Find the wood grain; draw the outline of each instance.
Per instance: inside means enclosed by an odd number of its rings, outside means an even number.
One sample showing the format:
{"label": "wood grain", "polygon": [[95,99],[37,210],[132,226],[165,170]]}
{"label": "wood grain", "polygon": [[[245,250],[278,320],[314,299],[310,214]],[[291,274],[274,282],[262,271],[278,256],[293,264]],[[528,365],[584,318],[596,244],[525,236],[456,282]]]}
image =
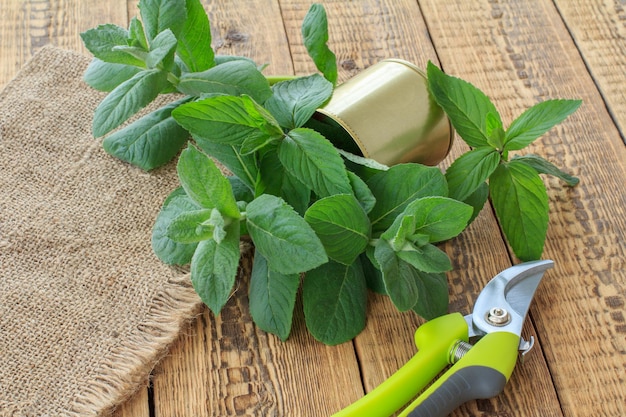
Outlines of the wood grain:
{"label": "wood grain", "polygon": [[26,61],[43,46],[49,44],[87,54],[78,33],[103,23],[103,17],[108,22],[127,27],[126,1],[122,0],[103,1],[95,0],[0,0],[0,10],[2,14],[0,21],[0,85],[3,85],[13,78]]}
{"label": "wood grain", "polygon": [[[329,45],[336,55],[340,73],[340,81],[344,81],[363,69],[387,58],[401,58],[412,62],[423,69],[429,60],[437,62],[437,57],[428,36],[426,26],[421,18],[417,4],[413,1],[367,1],[349,2],[338,0],[324,1],[329,25]],[[313,1],[281,0],[281,8],[295,68],[298,74],[306,74],[316,70],[302,42],[301,35],[301,22]]]}
{"label": "wood grain", "polygon": [[113,417],[151,417],[147,387],[141,387],[136,394],[124,403],[114,412]]}
{"label": "wood grain", "polygon": [[614,0],[559,0],[555,3],[577,47],[581,53],[587,69],[592,76],[608,106],[609,111],[622,133],[626,130],[626,2]]}
{"label": "wood grain", "polygon": [[625,224],[626,196],[624,192],[626,152],[618,130],[613,123],[601,97],[553,3],[549,1],[509,2],[452,2],[444,4],[432,0],[423,2],[422,6],[441,61],[448,72],[462,77],[483,88],[503,110],[503,117],[509,121],[526,107],[546,98],[581,97],[585,104],[576,114],[532,146],[531,150],[574,172],[581,177],[581,185],[570,190],[552,179],[548,180],[551,210],[551,219],[545,257],[554,259],[557,265],[539,289],[532,313],[565,416],[624,415],[623,373],[626,362],[626,341],[623,319],[625,272]]}

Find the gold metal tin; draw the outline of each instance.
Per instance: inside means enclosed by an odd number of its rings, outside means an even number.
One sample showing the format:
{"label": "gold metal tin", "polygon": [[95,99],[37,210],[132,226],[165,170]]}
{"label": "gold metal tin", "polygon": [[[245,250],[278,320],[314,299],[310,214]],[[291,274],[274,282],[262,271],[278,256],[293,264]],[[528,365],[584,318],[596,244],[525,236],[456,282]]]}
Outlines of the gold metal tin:
{"label": "gold metal tin", "polygon": [[409,62],[397,59],[386,59],[364,70],[336,88],[330,101],[314,115],[315,127],[326,135],[328,139],[341,149],[373,159],[380,163],[387,165],[409,162],[416,162],[429,165],[435,165],[445,158],[451,148],[454,132],[447,117],[443,111],[434,101],[429,93],[425,73]]}

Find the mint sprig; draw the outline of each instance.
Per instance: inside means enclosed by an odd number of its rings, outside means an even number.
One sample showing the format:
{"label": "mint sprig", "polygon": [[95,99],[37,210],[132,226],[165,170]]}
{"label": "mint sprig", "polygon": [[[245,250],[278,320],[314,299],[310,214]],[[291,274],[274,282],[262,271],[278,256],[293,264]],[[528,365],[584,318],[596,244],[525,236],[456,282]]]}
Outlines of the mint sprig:
{"label": "mint sprig", "polygon": [[[179,156],[176,167],[180,185],[165,201],[153,227],[152,246],[156,256],[169,265],[190,265],[191,281],[201,300],[218,315],[234,290],[241,255],[240,238],[252,241],[255,251],[249,289],[249,310],[256,325],[284,340],[290,335],[297,294],[301,293],[306,325],[315,338],[332,345],[354,338],[365,327],[368,289],[388,295],[399,311],[412,311],[428,319],[446,313],[448,302],[446,274],[453,264],[438,244],[460,234],[491,195],[497,215],[507,219],[501,224],[520,258],[535,257],[545,235],[547,198],[537,172],[556,175],[571,184],[576,180],[536,155],[508,157],[508,152],[521,149],[575,109],[576,103],[561,101],[530,108],[505,132],[498,112],[486,96],[466,82],[448,77],[431,65],[428,70],[432,94],[474,150],[456,160],[444,175],[439,168],[407,163],[390,167],[336,148],[329,137],[314,129],[313,114],[331,98],[337,79],[337,59],[328,46],[328,23],[324,7],[313,3],[302,23],[302,40],[319,73],[296,77],[265,77],[261,67],[246,57],[216,55],[211,46],[210,22],[200,0],[139,0],[140,18],[132,18],[128,29],[104,24],[81,34],[83,41],[94,57],[83,78],[93,87],[108,93],[94,113],[93,131],[109,154],[145,170],[154,169]],[[130,122],[133,117],[159,95],[175,93],[169,103]],[[218,163],[231,172],[223,175]]]}
{"label": "mint sprig", "polygon": [[[499,114],[493,104],[486,95],[470,83],[445,74],[433,64],[429,62],[427,70],[430,91],[437,102],[448,115],[459,136],[473,149],[456,159],[445,172],[451,197],[470,204],[479,210],[490,195],[502,229],[515,255],[522,260],[533,260],[541,257],[547,232],[549,207],[547,193],[539,174],[554,175],[564,180],[566,184],[572,186],[578,183],[578,179],[562,171],[551,163],[536,155],[509,157],[509,152],[523,149],[574,112],[581,104],[581,100],[549,100],[536,104],[524,112],[505,130]],[[484,192],[484,184],[488,181],[489,194]]]}

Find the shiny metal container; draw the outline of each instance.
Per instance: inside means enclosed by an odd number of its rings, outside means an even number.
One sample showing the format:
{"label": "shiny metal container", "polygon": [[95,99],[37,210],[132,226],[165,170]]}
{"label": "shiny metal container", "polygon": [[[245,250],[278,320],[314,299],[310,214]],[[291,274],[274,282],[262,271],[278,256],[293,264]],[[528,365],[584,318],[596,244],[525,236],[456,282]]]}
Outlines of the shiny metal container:
{"label": "shiny metal container", "polygon": [[386,59],[364,70],[336,88],[330,101],[313,116],[315,127],[340,149],[373,159],[380,163],[387,165],[409,162],[416,162],[429,165],[436,165],[447,155],[453,142],[454,132],[447,117],[443,111],[434,101],[429,93],[425,73],[409,62],[397,59]]}

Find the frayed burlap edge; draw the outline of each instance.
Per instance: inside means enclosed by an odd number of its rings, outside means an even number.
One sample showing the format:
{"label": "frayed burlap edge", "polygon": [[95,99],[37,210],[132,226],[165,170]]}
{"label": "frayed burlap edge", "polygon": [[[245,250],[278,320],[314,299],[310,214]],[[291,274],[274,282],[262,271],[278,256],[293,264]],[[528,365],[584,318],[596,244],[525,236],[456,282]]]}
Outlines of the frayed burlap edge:
{"label": "frayed burlap edge", "polygon": [[[171,282],[153,301],[153,308],[141,327],[122,343],[114,348],[103,361],[98,378],[88,382],[89,388],[77,398],[73,405],[73,414],[69,414],[68,417],[89,415],[96,412],[98,416],[110,416],[121,405],[146,385],[155,366],[168,355],[169,350],[181,333],[193,323],[206,309],[191,285],[188,273],[182,281]],[[249,269],[242,266],[253,256],[253,248],[250,243],[242,241],[239,246],[242,259],[238,271],[238,280],[244,279],[242,275],[250,273]],[[145,357],[158,351],[151,362],[146,362]]]}
{"label": "frayed burlap edge", "polygon": [[[143,323],[126,339],[111,349],[109,354],[102,359],[97,377],[84,382],[85,390],[78,395],[73,402],[70,410],[66,410],[66,417],[93,416],[110,416],[122,404],[147,385],[151,372],[158,362],[166,356],[169,348],[178,337],[179,333],[191,323],[205,308],[188,281],[177,282],[171,281],[152,301],[153,307]],[[28,404],[13,404],[0,401],[0,415],[9,417],[28,415]],[[151,356],[152,360],[145,360]]]}
{"label": "frayed burlap edge", "polygon": [[[106,416],[111,415],[117,407],[130,398],[140,389],[146,386],[150,374],[154,367],[167,353],[168,349],[177,338],[181,330],[188,326],[191,320],[203,311],[203,305],[191,286],[173,282],[159,293],[152,302],[153,306],[147,317],[130,336],[117,346],[111,349],[110,354],[103,358],[97,377],[85,384],[86,389],[76,398],[72,406],[73,416],[95,415]],[[151,355],[153,360],[146,361]]]}
{"label": "frayed burlap edge", "polygon": [[[110,416],[121,405],[146,385],[154,368],[168,353],[169,349],[179,336],[205,308],[192,286],[188,274],[177,270],[149,302],[152,306],[144,320],[125,338],[112,346],[100,362],[99,368],[82,381],[83,390],[71,400],[69,410],[64,410],[64,415],[69,417],[88,416]],[[86,68],[89,61],[87,57],[52,46],[45,46],[38,54],[58,55],[59,59],[73,61],[77,66]],[[15,417],[30,416],[28,404],[0,401],[0,416]],[[251,255],[251,245],[242,242],[240,246],[242,257]],[[34,56],[24,67],[31,65],[38,56]],[[10,82],[1,92],[12,86]],[[40,417],[51,417],[45,414]]]}

